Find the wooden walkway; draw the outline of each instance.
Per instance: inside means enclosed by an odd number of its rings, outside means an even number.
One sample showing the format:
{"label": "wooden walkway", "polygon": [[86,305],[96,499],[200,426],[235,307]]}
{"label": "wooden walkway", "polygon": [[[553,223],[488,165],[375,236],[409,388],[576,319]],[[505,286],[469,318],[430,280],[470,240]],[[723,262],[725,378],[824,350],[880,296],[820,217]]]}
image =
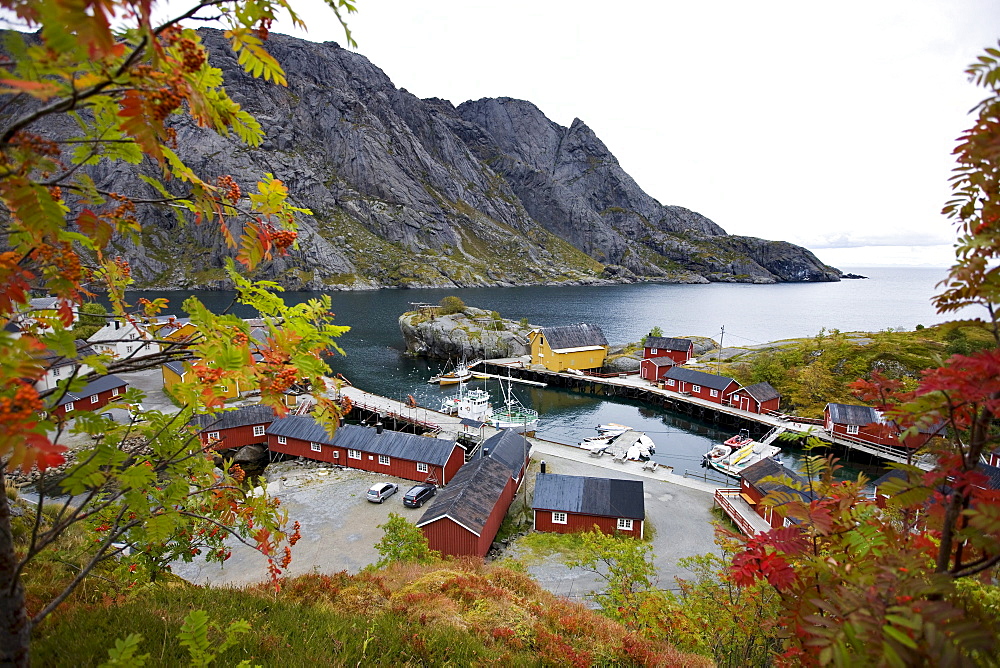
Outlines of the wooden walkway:
{"label": "wooden walkway", "polygon": [[724,488],[715,490],[714,496],[715,502],[737,525],[744,534],[751,537],[757,534],[766,532],[771,529],[769,523],[756,513],[753,508],[742,496],[740,488]]}
{"label": "wooden walkway", "polygon": [[[527,358],[503,358],[483,361],[482,365],[506,368],[511,375],[529,376],[533,379],[543,379],[549,386],[593,393],[596,387],[604,388],[605,393],[618,394],[630,398],[650,402],[669,408],[686,408],[685,412],[711,412],[739,420],[757,423],[774,430],[809,433],[824,441],[898,463],[908,463],[905,449],[869,443],[832,434],[822,427],[821,421],[779,414],[774,415],[754,413],[659,387],[647,380],[634,375],[622,374],[616,377],[596,377],[588,375],[580,376],[530,368],[526,368]],[[909,462],[923,470],[931,470],[935,464],[933,458],[922,454]],[[772,441],[778,437],[773,431],[768,433]]]}

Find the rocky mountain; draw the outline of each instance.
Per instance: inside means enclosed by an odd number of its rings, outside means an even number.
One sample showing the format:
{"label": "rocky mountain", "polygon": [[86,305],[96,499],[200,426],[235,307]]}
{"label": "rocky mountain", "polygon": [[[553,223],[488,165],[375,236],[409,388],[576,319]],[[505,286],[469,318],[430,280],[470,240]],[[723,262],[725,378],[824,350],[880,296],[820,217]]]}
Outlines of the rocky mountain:
{"label": "rocky mountain", "polygon": [[[211,51],[211,64],[223,70],[229,94],[260,121],[268,135],[262,147],[251,150],[230,137],[216,136],[185,119],[177,121],[178,153],[203,176],[231,175],[247,191],[261,173],[272,173],[291,189],[294,203],[313,211],[300,219],[300,248],[266,268],[267,276],[292,289],[362,289],[384,287],[457,287],[654,280],[682,282],[734,281],[759,283],[839,280],[839,271],[824,265],[809,251],[791,244],[729,235],[710,219],[678,206],[664,206],[641,190],[592,130],[577,118],[568,129],[553,122],[529,102],[506,98],[472,101],[456,106],[439,99],[422,100],[397,87],[365,57],[331,43],[317,44],[273,33],[266,45],[287,72],[287,89],[245,75],[219,31],[203,29],[200,35]],[[142,211],[143,244],[115,238],[116,252],[129,259],[139,286],[161,288],[225,287],[222,269],[227,250],[213,226],[181,225],[170,214]],[[149,195],[121,164],[102,164],[92,172],[99,185],[122,193]]]}

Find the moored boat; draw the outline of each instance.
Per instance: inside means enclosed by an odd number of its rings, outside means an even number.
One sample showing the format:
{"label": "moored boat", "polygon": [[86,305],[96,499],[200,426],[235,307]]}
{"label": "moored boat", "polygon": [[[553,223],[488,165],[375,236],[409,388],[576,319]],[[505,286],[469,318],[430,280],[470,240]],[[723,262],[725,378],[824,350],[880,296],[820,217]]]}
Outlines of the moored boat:
{"label": "moored boat", "polygon": [[598,424],[595,428],[601,436],[616,436],[633,429],[628,426],[615,423],[606,423],[604,424]]}
{"label": "moored boat", "polygon": [[449,397],[443,400],[440,411],[450,415],[456,414],[460,418],[473,420],[485,423],[489,421],[493,414],[489,393],[481,389],[465,390],[465,384],[461,383],[458,396]]}
{"label": "moored boat", "polygon": [[772,458],[779,462],[780,448],[773,445],[768,445],[754,441],[750,441],[741,447],[732,449],[728,455],[712,459],[711,454],[717,452],[715,448],[705,456],[708,465],[730,476],[739,477],[741,471],[766,458]]}
{"label": "moored boat", "polygon": [[469,369],[469,365],[463,360],[452,371],[439,373],[428,380],[429,383],[437,383],[441,385],[447,385],[463,383],[469,380],[473,377],[473,372]]}
{"label": "moored boat", "polygon": [[745,429],[741,429],[739,433],[726,440],[723,444],[735,448],[739,448],[745,446],[753,440],[749,433],[749,430]]}
{"label": "moored boat", "polygon": [[494,410],[491,417],[486,422],[491,426],[498,429],[511,429],[519,433],[533,432],[538,422],[538,412],[522,405],[513,394],[510,381],[505,388],[501,380],[501,391],[504,395],[505,402],[502,408]]}

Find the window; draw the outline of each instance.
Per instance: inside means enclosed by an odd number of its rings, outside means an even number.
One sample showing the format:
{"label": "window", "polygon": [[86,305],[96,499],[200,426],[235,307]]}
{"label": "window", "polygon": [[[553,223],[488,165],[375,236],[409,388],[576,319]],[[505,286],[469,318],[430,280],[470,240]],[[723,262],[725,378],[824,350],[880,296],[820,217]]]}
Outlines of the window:
{"label": "window", "polygon": [[428,465],[425,463],[421,463],[417,462],[416,467],[417,472],[423,473],[427,473],[428,471]]}
{"label": "window", "polygon": [[120,388],[118,387],[116,387],[112,389],[112,396],[119,396],[120,392]]}
{"label": "window", "polygon": [[848,425],[847,428],[847,434],[856,435],[859,433],[859,426],[857,425]]}
{"label": "window", "polygon": [[700,393],[702,389],[700,385],[692,385],[692,392],[695,393]]}
{"label": "window", "polygon": [[125,353],[128,354],[132,353],[133,351],[133,346],[130,345],[125,347]]}
{"label": "window", "polygon": [[675,385],[675,381],[672,379],[667,379],[666,384],[666,385],[670,386],[674,386]]}
{"label": "window", "polygon": [[657,348],[651,348],[650,354],[657,354]]}
{"label": "window", "polygon": [[64,405],[64,411],[68,413],[74,410],[74,402],[69,402]]}
{"label": "window", "polygon": [[281,445],[286,445],[287,443],[287,438],[284,436],[278,436],[277,439],[277,443]]}
{"label": "window", "polygon": [[380,465],[389,465],[390,463],[390,457],[387,455],[380,455],[382,454],[378,455],[378,461]]}
{"label": "window", "polygon": [[359,460],[362,459],[361,451],[357,450],[348,449],[347,453],[348,459],[355,459]]}
{"label": "window", "polygon": [[333,453],[333,458],[335,459],[339,459],[339,452],[335,450]]}
{"label": "window", "polygon": [[322,451],[322,447],[320,443],[311,442],[310,445],[311,451],[317,452],[321,452]]}
{"label": "window", "polygon": [[57,367],[52,369],[52,373],[53,377],[59,377],[61,373],[61,369]]}
{"label": "window", "polygon": [[617,524],[617,530],[630,531],[633,529],[633,520],[625,518],[619,518]]}
{"label": "window", "polygon": [[90,396],[90,402],[91,404],[98,403],[99,401],[99,394],[95,394]]}
{"label": "window", "polygon": [[552,522],[555,524],[567,524],[567,514],[564,512],[552,512]]}
{"label": "window", "polygon": [[208,440],[212,441],[217,440],[219,440],[219,434],[218,430],[213,432],[209,432],[207,435]]}
{"label": "window", "polygon": [[253,428],[253,435],[256,437],[265,435],[265,426],[261,425],[255,425]]}
{"label": "window", "polygon": [[714,389],[713,389],[711,390],[710,391],[710,396],[713,397],[718,397],[718,391]]}

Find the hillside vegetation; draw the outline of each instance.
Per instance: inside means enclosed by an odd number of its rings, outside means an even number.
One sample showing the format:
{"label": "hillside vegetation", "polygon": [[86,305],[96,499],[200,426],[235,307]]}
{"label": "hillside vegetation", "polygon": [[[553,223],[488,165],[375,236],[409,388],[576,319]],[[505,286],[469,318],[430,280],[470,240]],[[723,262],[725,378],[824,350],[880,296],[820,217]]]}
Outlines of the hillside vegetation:
{"label": "hillside vegetation", "polygon": [[[973,321],[957,321],[911,331],[884,331],[869,333],[849,333],[821,330],[815,337],[775,342],[762,347],[723,350],[717,372],[737,378],[743,385],[767,381],[780,392],[782,411],[806,417],[821,417],[827,402],[859,404],[846,385],[857,379],[868,378],[874,370],[887,377],[903,381],[907,390],[915,389],[923,370],[940,365],[941,361],[954,354],[966,355],[992,346],[992,336],[984,323]],[[716,349],[705,354],[700,360],[707,363],[719,355]],[[716,372],[716,364],[711,364],[711,371]]]}

